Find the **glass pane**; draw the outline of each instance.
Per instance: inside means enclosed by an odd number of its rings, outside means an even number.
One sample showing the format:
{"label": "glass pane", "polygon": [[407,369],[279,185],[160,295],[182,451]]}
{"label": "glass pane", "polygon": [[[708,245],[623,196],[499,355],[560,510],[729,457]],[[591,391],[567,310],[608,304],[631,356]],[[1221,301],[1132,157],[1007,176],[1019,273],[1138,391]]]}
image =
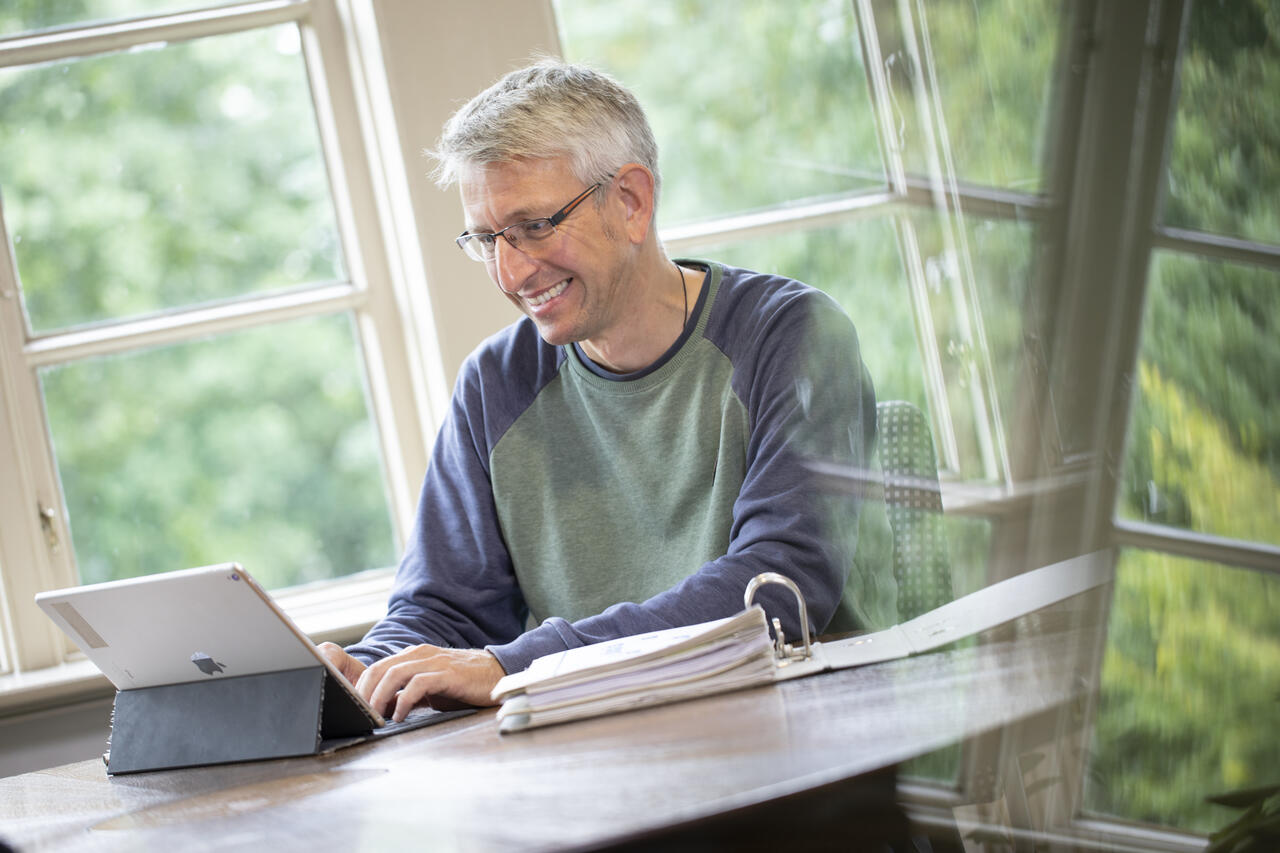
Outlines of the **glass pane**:
{"label": "glass pane", "polygon": [[968,217],[965,221],[968,250],[974,273],[976,291],[1000,408],[1006,425],[1015,422],[1017,385],[1027,367],[1024,347],[1026,314],[1025,305],[1029,284],[1035,227],[1029,223],[1006,220],[982,220]]}
{"label": "glass pane", "polygon": [[1137,550],[1124,550],[1120,556],[1102,676],[1102,687],[1085,794],[1088,810],[1207,834],[1237,818],[1242,812],[1206,803],[1206,796],[1275,783],[1280,751],[1274,723],[1280,716],[1280,577]]}
{"label": "glass pane", "polygon": [[[879,400],[906,399],[927,412],[924,374],[908,285],[891,219],[853,221],[837,227],[805,231],[705,248],[706,257],[754,269],[788,275],[819,287],[836,298],[853,318]],[[1016,383],[1023,369],[1023,303],[1028,281],[1033,228],[1025,223],[975,220],[966,221],[968,265],[973,271],[998,395],[1006,415],[1012,416]],[[924,264],[929,301],[947,380],[948,395],[961,456],[961,473],[974,479],[985,476],[976,435],[982,413],[976,412],[967,371],[972,352],[963,345],[957,306],[966,300],[952,291],[945,277],[964,266],[954,260],[955,250],[945,247],[937,215],[925,212],[910,215]]]}
{"label": "glass pane", "polygon": [[1280,100],[1260,93],[1280,91],[1280,6],[1266,0],[1235,3],[1227,14],[1218,3],[1194,2],[1179,71],[1179,91],[1163,218],[1166,224],[1274,243],[1280,242]]}
{"label": "glass pane", "polygon": [[41,378],[82,581],[93,582],[232,560],[239,561],[270,587],[280,587],[394,564],[396,554],[376,436],[369,413],[352,323],[346,314],[275,325],[197,342],[81,362],[42,371]]}
{"label": "glass pane", "polygon": [[1122,515],[1207,533],[1280,544],[1280,396],[1276,392],[1276,379],[1280,374],[1280,273],[1258,268],[1165,253],[1154,255],[1145,312],[1137,394],[1131,418],[1119,506]]}
{"label": "glass pane", "polygon": [[0,7],[0,36],[22,32],[76,24],[201,8],[218,4],[214,2],[195,0],[6,0]]}
{"label": "glass pane", "polygon": [[[994,437],[981,434],[991,428],[984,408],[992,404],[985,378],[986,364],[977,351],[981,343],[975,331],[974,314],[980,310],[999,403],[1007,415],[1012,415],[1014,390],[1023,368],[1023,303],[1027,287],[1034,229],[1023,222],[970,219],[962,220],[935,211],[919,210],[907,214],[918,249],[924,280],[922,285],[928,300],[959,457],[959,474],[968,479],[983,480],[999,472],[987,471],[982,449],[985,444],[994,445]],[[963,240],[956,224],[963,222]]]}
{"label": "glass pane", "polygon": [[117,54],[0,72],[0,187],[32,329],[43,330],[126,317],[340,277],[342,267],[334,217],[296,27],[287,26],[195,41],[155,50]]}
{"label": "glass pane", "polygon": [[839,302],[855,323],[864,359],[873,380],[878,400],[903,399],[928,412],[923,374],[908,290],[892,222],[887,219],[852,221],[837,227],[795,232],[708,247],[698,254],[725,263],[792,277],[824,290]]}
{"label": "glass pane", "polygon": [[660,148],[663,179],[660,225],[695,220],[794,200],[882,186],[885,181],[861,57],[853,4],[826,0],[741,4],[709,0],[555,0],[565,57],[608,70],[636,92],[653,124]]}
{"label": "glass pane", "polygon": [[[923,17],[914,22],[918,30],[916,52],[927,65],[923,70],[914,68],[899,12],[909,5],[878,0],[874,4],[881,53],[908,172],[927,173],[929,145],[945,146],[951,165],[960,181],[1035,193],[1044,186],[1042,172],[1055,59],[1059,41],[1061,0],[929,0],[923,4]],[[917,91],[916,76],[928,78],[930,65],[937,88],[937,100]],[[922,125],[922,110],[937,123],[936,105],[940,107],[944,120],[932,129],[933,143]]]}

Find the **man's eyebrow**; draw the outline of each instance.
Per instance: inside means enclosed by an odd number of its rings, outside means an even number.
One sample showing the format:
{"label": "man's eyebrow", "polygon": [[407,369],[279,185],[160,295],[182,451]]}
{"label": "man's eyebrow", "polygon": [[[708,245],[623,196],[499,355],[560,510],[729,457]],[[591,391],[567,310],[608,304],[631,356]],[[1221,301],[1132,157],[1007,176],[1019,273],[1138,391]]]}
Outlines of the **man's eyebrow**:
{"label": "man's eyebrow", "polygon": [[545,203],[540,206],[535,203],[531,204],[522,202],[521,206],[507,213],[504,225],[497,228],[474,227],[468,223],[466,233],[494,233],[504,227],[521,222],[537,219],[549,219],[550,213],[541,212],[549,206]]}
{"label": "man's eyebrow", "polygon": [[[507,218],[507,225],[514,224],[536,218],[546,218],[532,216],[528,208],[522,207],[510,213]],[[475,226],[467,224],[465,233],[473,234],[482,233],[494,233],[502,228],[494,228]]]}

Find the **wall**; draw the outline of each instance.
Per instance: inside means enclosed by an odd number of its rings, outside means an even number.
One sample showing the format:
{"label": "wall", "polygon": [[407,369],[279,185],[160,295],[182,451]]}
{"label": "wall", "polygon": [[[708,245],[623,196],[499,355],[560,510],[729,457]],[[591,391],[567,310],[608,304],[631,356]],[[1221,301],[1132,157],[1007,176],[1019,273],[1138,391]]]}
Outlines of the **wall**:
{"label": "wall", "polygon": [[110,698],[101,698],[0,719],[0,778],[68,763],[100,757],[107,748],[112,702]]}

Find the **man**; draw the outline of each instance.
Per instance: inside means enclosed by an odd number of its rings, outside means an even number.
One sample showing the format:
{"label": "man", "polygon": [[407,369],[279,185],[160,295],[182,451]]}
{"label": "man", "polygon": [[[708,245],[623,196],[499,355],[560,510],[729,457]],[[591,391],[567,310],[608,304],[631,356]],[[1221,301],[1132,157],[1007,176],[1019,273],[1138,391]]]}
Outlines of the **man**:
{"label": "man", "polygon": [[[457,241],[525,316],[481,345],[464,364],[426,474],[414,532],[396,579],[387,615],[354,647],[323,646],[326,654],[375,707],[398,720],[423,701],[486,704],[496,680],[544,654],[610,638],[732,615],[740,610],[747,581],[762,571],[779,571],[797,581],[817,627],[827,626],[840,606],[856,533],[857,501],[816,495],[803,459],[814,456],[865,466],[874,436],[874,397],[849,319],[826,296],[793,280],[667,256],[654,229],[659,183],[656,143],[635,96],[610,78],[584,68],[547,61],[513,72],[459,110],[447,124],[437,150],[439,183],[459,185],[467,229]],[[785,591],[759,597],[791,637],[800,634],[796,606]],[[858,601],[843,602],[843,626],[857,622]]]}

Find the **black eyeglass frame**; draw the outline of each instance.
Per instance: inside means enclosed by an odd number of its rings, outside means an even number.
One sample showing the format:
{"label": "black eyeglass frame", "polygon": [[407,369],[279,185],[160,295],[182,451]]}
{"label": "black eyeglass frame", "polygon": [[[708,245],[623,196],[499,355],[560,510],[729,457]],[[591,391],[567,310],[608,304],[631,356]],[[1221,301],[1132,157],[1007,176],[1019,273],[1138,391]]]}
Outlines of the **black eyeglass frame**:
{"label": "black eyeglass frame", "polygon": [[[600,181],[588,187],[559,210],[550,216],[524,220],[512,224],[496,232],[474,232],[465,231],[454,240],[469,258],[481,262],[487,262],[496,258],[497,237],[503,237],[514,248],[524,251],[520,243],[536,243],[546,239],[556,233],[556,227],[562,222],[587,198],[595,191],[604,185],[605,181]],[[528,230],[530,226],[535,226],[544,223],[550,225],[549,231],[541,236]],[[512,236],[513,228],[519,236]],[[489,248],[489,253],[485,254],[485,248]]]}

